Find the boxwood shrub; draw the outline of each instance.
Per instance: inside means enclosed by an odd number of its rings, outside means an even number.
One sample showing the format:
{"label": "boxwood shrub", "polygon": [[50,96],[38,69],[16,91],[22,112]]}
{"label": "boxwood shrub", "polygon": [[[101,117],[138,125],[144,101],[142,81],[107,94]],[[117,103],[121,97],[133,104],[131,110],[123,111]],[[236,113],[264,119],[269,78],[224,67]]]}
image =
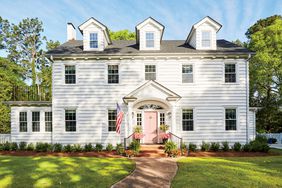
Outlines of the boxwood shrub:
{"label": "boxwood shrub", "polygon": [[20,142],[19,145],[19,150],[23,151],[27,149],[27,143],[25,142]]}
{"label": "boxwood shrub", "polygon": [[89,144],[85,144],[84,147],[84,151],[89,152],[93,150],[93,147],[91,143],[87,143]]}
{"label": "boxwood shrub", "polygon": [[222,146],[221,147],[222,151],[229,151],[230,147],[229,149],[229,144],[226,140],[225,142],[222,142]]}
{"label": "boxwood shrub", "polygon": [[114,148],[112,144],[110,143],[106,146],[106,150],[109,152],[111,152]]}
{"label": "boxwood shrub", "polygon": [[220,144],[216,142],[212,142],[210,146],[210,151],[216,151],[214,152],[219,151],[220,147]]}
{"label": "boxwood shrub", "polygon": [[189,143],[189,147],[188,145],[189,149],[189,151],[195,152],[197,150],[197,146],[195,144],[191,143]]}
{"label": "boxwood shrub", "polygon": [[95,151],[97,152],[101,152],[103,149],[103,145],[98,143],[95,145]]}
{"label": "boxwood shrub", "polygon": [[203,141],[201,147],[201,151],[209,151],[210,145],[210,144]]}
{"label": "boxwood shrub", "polygon": [[53,151],[56,152],[61,152],[63,148],[62,144],[58,143],[54,143],[56,144],[53,144]]}
{"label": "boxwood shrub", "polygon": [[240,151],[241,149],[241,144],[239,142],[235,142],[233,146],[233,150],[236,151]]}

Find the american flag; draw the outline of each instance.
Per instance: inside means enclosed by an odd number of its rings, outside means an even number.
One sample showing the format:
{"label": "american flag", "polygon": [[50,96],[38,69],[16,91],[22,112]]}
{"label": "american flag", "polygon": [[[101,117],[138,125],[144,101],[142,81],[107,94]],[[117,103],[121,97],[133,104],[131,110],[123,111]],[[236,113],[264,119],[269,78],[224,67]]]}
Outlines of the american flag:
{"label": "american flag", "polygon": [[119,135],[120,133],[121,125],[123,117],[123,112],[120,107],[118,103],[117,104],[117,111],[116,126],[116,131]]}

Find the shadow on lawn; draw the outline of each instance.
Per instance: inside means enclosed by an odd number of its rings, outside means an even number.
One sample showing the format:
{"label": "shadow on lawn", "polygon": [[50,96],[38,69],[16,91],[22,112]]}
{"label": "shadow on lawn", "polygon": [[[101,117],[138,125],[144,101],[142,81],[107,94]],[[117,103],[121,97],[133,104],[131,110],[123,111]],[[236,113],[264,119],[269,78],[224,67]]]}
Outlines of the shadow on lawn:
{"label": "shadow on lawn", "polygon": [[133,170],[134,166],[131,161],[124,159],[105,158],[73,157],[72,158],[66,157],[0,157],[0,185],[4,187],[109,187],[114,183],[123,178]]}

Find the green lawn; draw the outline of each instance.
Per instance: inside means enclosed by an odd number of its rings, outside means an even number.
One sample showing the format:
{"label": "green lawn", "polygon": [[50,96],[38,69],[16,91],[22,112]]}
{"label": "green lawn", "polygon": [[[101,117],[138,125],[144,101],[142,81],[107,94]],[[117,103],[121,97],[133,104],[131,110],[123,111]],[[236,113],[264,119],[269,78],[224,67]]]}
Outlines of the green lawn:
{"label": "green lawn", "polygon": [[135,167],[134,162],[124,158],[104,158],[82,157],[26,157],[4,156],[0,156],[0,188],[11,187],[19,187],[23,188],[28,187],[100,187],[98,188],[109,187],[113,184],[129,174]]}
{"label": "green lawn", "polygon": [[282,156],[274,156],[270,157],[237,157],[215,158],[183,158],[178,161],[179,169],[175,178],[172,183],[172,187],[178,188],[191,187],[210,187],[208,188],[216,187],[214,188],[229,187],[247,188],[256,187],[282,187]]}

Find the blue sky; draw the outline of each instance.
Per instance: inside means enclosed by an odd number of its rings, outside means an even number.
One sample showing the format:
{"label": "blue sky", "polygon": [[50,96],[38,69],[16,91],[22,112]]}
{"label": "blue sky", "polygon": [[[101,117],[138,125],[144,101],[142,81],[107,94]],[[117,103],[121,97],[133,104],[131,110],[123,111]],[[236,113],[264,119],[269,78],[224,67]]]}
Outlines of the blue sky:
{"label": "blue sky", "polygon": [[[93,17],[106,25],[109,29],[114,30],[128,29],[134,31],[135,25],[142,21],[147,17],[151,16],[163,24],[165,27],[164,39],[185,39],[192,25],[204,17],[209,15],[223,25],[222,29],[218,32],[218,38],[221,39],[233,40],[238,39],[245,41],[246,39],[244,34],[248,28],[258,20],[276,14],[282,14],[282,0],[191,0],[189,1],[163,0],[87,0],[5,0],[0,0],[0,16],[14,23],[17,23],[24,18],[31,17],[37,17],[44,22],[44,34],[48,39],[57,40],[64,43],[66,40],[66,22],[72,22],[76,27],[82,23],[90,17]],[[77,32],[79,38],[81,38],[80,32]]]}

